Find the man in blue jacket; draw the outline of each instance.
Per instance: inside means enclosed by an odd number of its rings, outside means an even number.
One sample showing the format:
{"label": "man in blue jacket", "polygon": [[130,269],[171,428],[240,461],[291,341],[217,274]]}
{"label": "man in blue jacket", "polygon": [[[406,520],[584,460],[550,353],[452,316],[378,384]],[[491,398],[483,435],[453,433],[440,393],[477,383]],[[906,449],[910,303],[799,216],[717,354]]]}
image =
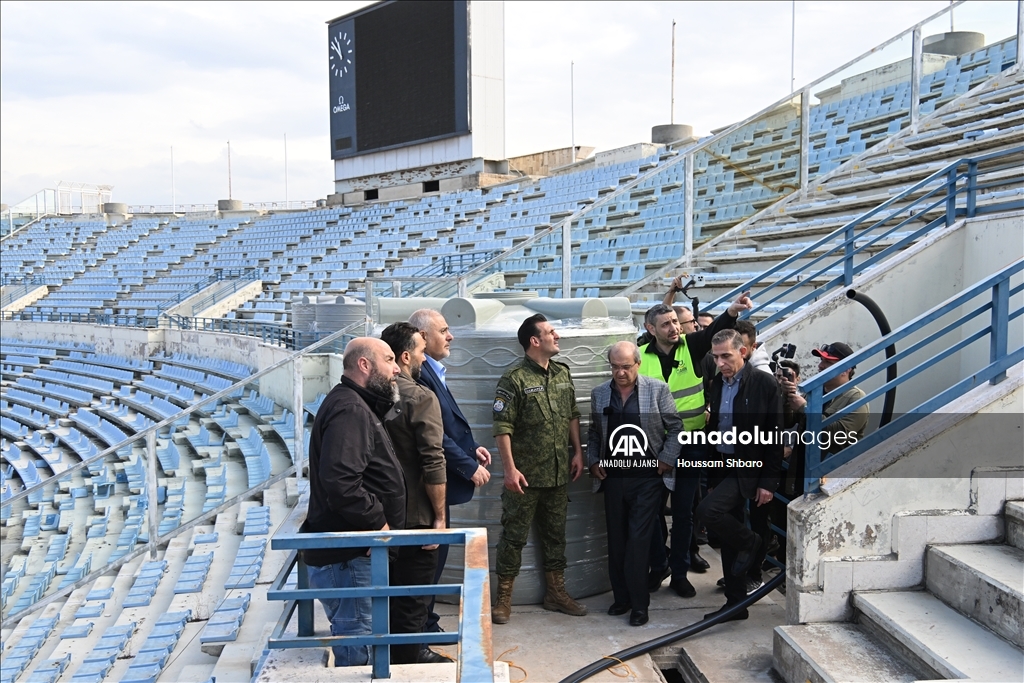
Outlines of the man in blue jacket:
{"label": "man in blue jacket", "polygon": [[[468,422],[445,383],[446,367],[439,362],[448,357],[453,336],[444,317],[437,310],[421,309],[414,312],[409,318],[409,323],[421,330],[426,340],[426,357],[418,382],[433,391],[440,404],[444,429],[443,446],[446,463],[447,482],[445,518],[450,526],[450,506],[465,503],[471,500],[476,488],[489,482],[490,474],[486,468],[491,462],[491,455],[487,449],[476,442]],[[435,584],[439,582],[448,555],[448,545],[442,545],[439,549],[437,570],[434,579]],[[432,600],[424,632],[434,632],[440,629]]]}

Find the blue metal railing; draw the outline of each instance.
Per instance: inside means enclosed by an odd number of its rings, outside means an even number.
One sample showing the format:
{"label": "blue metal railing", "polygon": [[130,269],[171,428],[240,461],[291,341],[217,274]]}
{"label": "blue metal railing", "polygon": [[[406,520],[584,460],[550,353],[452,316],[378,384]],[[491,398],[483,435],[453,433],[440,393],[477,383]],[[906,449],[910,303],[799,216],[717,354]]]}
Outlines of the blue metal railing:
{"label": "blue metal railing", "polygon": [[221,271],[215,274],[220,281],[229,280],[231,285],[220,288],[192,305],[192,314],[202,311],[254,281],[260,279],[261,274],[257,268],[249,268],[238,272],[232,271]]}
{"label": "blue metal railing", "polygon": [[133,327],[154,328],[158,326],[159,316],[95,313],[39,312],[19,312],[5,312],[0,315],[0,320],[5,321],[49,322],[62,323],[79,323],[125,327]]}
{"label": "blue metal railing", "polygon": [[[178,292],[175,296],[160,302],[157,306],[158,312],[162,312],[169,308],[202,291],[211,285],[224,280],[238,280],[244,284],[259,278],[259,269],[253,268],[245,269],[216,269],[214,273],[203,280],[188,287]],[[198,305],[193,307],[193,314]],[[237,291],[238,285],[232,291]],[[217,300],[214,299],[211,304]]]}
{"label": "blue metal railing", "polygon": [[[501,249],[449,254],[415,272],[411,277],[433,278],[440,277],[456,277],[468,272],[477,266],[501,254]],[[403,283],[401,290],[402,296],[415,297],[443,296],[448,295],[453,283],[444,282],[440,283],[434,282],[415,283]],[[389,296],[387,292],[377,296]]]}
{"label": "blue metal railing", "polygon": [[289,349],[296,349],[301,348],[311,343],[308,334],[304,334],[286,326],[239,319],[217,318],[197,318],[174,315],[163,315],[171,329],[190,330],[236,334],[253,337],[258,337],[264,343],[282,346]]}
{"label": "blue metal railing", "polygon": [[[933,231],[950,226],[959,218],[1024,208],[1024,199],[977,206],[978,192],[1008,185],[1019,186],[1024,145],[980,156],[956,160],[859,217],[849,222],[703,307],[710,311],[733,300],[741,293],[749,290],[757,303],[754,309],[745,313],[745,317],[776,306],[799,289],[808,287],[806,281],[828,276],[830,270],[841,266],[842,272],[795,300],[784,304],[759,323],[759,327],[765,328],[833,289],[851,286],[854,276],[876,265]],[[868,256],[869,250],[880,247],[880,242],[908,229],[896,241]],[[983,178],[1010,170],[1010,177],[1001,176],[989,182],[982,182]],[[912,228],[913,223],[925,222],[923,226]]]}
{"label": "blue metal railing", "polygon": [[[263,343],[281,346],[290,349],[299,349],[304,348],[334,334],[334,331],[316,332],[305,332],[283,325],[240,319],[218,318],[199,318],[165,314],[163,318],[171,329],[190,330],[236,334],[260,338]],[[319,349],[318,353],[341,353],[346,343],[357,336],[346,334]]]}
{"label": "blue metal railing", "polygon": [[[987,365],[947,388],[851,445],[823,460],[817,440],[805,447],[804,490],[809,493],[818,491],[821,477],[932,413],[955,398],[986,382],[995,384],[1005,379],[1007,369],[1024,361],[1024,346],[1009,348],[1010,323],[1024,314],[1024,305],[1010,310],[1010,299],[1024,291],[1024,284],[1011,285],[1011,278],[1024,272],[1024,259],[1019,259],[1012,264],[901,326],[895,330],[799,385],[806,396],[807,433],[817,434],[891,389],[934,367],[939,362],[985,338],[989,338],[989,357]],[[851,388],[886,370],[890,365],[903,361],[950,334],[956,337],[942,344],[942,350],[911,368],[902,367],[898,377],[869,392],[865,396],[824,419],[822,412],[824,404]],[[918,340],[832,391],[826,392],[824,385],[843,372],[885,352],[887,347],[917,335],[924,329],[950,315],[959,315],[939,329]],[[990,297],[986,302],[962,314],[961,310],[979,297]],[[989,320],[971,322],[987,314]]]}
{"label": "blue metal railing", "polygon": [[11,287],[0,299],[0,308],[6,307],[35,289],[42,286],[52,284],[59,284],[59,280],[57,283],[48,282],[46,278],[40,275],[34,275],[36,276],[8,279],[6,275],[3,278],[3,287]]}
{"label": "blue metal railing", "polygon": [[[488,555],[486,530],[482,528],[462,528],[439,531],[427,530],[283,534],[275,536],[271,542],[271,549],[290,549],[294,551],[267,592],[268,600],[287,600],[281,617],[268,642],[268,648],[273,649],[368,645],[372,647],[373,679],[390,678],[390,646],[409,643],[449,644],[458,643],[457,680],[478,682],[493,681]],[[440,544],[465,544],[464,584],[389,586],[388,548],[398,546]],[[454,632],[391,634],[388,627],[388,599],[393,596],[434,595],[459,595],[461,600],[459,629]],[[300,555],[303,549],[370,547],[371,586],[355,588],[310,589],[308,584],[307,568]],[[314,636],[314,600],[322,598],[368,598],[372,600],[372,632],[368,635]],[[284,634],[297,610],[296,635],[289,637]],[[296,588],[285,587],[294,566],[296,570]]]}

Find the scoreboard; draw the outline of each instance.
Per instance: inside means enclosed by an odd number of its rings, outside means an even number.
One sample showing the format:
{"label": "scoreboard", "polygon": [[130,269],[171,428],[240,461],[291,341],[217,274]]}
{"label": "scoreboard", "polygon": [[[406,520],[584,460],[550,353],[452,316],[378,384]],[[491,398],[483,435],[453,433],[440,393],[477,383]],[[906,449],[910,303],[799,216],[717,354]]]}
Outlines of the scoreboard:
{"label": "scoreboard", "polygon": [[380,3],[336,19],[329,24],[328,42],[331,153],[334,160],[467,134],[470,130],[470,84],[469,5],[467,0],[443,1],[393,1]]}

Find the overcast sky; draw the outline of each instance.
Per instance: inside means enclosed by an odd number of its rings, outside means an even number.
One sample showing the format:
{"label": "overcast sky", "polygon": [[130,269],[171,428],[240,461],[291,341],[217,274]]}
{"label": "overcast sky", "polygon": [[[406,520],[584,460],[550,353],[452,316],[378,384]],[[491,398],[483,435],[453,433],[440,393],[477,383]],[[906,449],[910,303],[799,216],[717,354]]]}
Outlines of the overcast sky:
{"label": "overcast sky", "polygon": [[[333,190],[328,131],[327,20],[370,3],[364,2],[215,3],[36,3],[2,2],[0,12],[0,200],[10,205],[59,180],[114,185],[113,199],[129,203],[170,204],[172,145],[176,203],[210,203],[227,196],[227,141],[231,140],[233,197],[247,201],[277,201],[285,198],[285,133],[288,141],[288,193],[291,200],[323,198]],[[676,122],[692,124],[699,135],[738,120],[785,96],[790,90],[791,2],[506,2],[505,7],[506,154],[512,156],[570,144],[569,63],[575,61],[575,142],[606,149],[650,139],[651,126],[668,122],[671,21],[677,20]],[[801,2],[796,3],[795,78],[799,88],[945,6],[947,2]],[[986,29],[989,41],[1011,35],[1015,27],[1015,1],[969,3],[956,14],[956,30]],[[909,40],[887,54],[909,57]],[[948,30],[948,19],[925,34]]]}

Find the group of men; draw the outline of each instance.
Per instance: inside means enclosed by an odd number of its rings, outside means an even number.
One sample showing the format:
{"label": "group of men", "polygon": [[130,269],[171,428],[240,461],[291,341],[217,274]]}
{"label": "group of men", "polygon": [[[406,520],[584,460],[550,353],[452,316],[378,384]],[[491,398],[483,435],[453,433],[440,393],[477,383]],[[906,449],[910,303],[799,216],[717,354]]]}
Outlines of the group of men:
{"label": "group of men", "polygon": [[[317,413],[309,442],[310,496],[303,532],[368,531],[395,529],[445,529],[449,523],[451,506],[470,501],[476,488],[488,482],[491,453],[474,440],[469,423],[446,386],[443,359],[449,355],[452,336],[442,315],[426,309],[415,312],[408,322],[394,323],[382,331],[380,339],[366,337],[351,341],[344,352],[342,381],[330,391]],[[304,551],[311,588],[365,587],[371,585],[368,548]],[[421,546],[400,546],[389,565],[391,585],[428,585],[439,581],[449,546],[432,544]],[[431,596],[391,597],[389,613],[391,633],[420,633],[440,630]],[[361,635],[371,633],[370,598],[321,600],[334,635]],[[435,663],[449,660],[425,646],[404,644],[391,647],[393,663]],[[371,657],[369,646],[334,646],[335,666],[366,665]]]}
{"label": "group of men", "polygon": [[[695,521],[720,540],[726,611],[748,595],[748,572],[764,560],[769,505],[782,480],[783,460],[791,455],[781,442],[683,439],[684,433],[781,432],[806,405],[796,388],[797,377],[777,378],[757,354],[753,326],[737,318],[753,304],[744,293],[719,317],[697,321],[687,308],[657,304],[645,314],[648,343],[618,342],[607,351],[612,380],[593,388],[586,459],[580,435],[580,414],[569,366],[553,359],[560,352],[558,331],[540,313],[527,318],[517,332],[525,357],[500,377],[492,406],[493,434],[503,470],[502,515],[496,562],[498,585],[491,621],[502,625],[510,620],[512,593],[529,531],[536,519],[546,583],[543,607],[579,617],[588,609],[568,595],[565,588],[567,487],[588,469],[605,496],[609,573],[613,594],[609,615],[628,614],[631,626],[647,623],[651,592],[671,575],[670,587],[684,599],[697,594],[686,573],[708,570],[694,539]],[[425,309],[383,331],[380,339],[362,338],[350,342],[344,355],[342,380],[327,396],[315,418],[310,443],[310,497],[305,532],[447,528],[451,506],[466,502],[490,478],[491,453],[475,441],[470,426],[445,383],[444,364],[453,338],[441,313]],[[368,549],[305,551],[311,588],[370,586]],[[389,566],[392,585],[423,585],[439,581],[448,546],[402,546]],[[430,596],[391,598],[390,632],[415,633],[440,630]],[[322,599],[334,635],[370,633],[370,600]],[[444,661],[443,656],[422,645],[392,646],[395,663]],[[368,646],[335,646],[335,664],[341,666],[369,663]],[[823,368],[853,353],[846,344],[834,343],[815,350]],[[671,538],[662,532],[662,509],[671,498]],[[852,377],[852,370],[842,374],[833,389]],[[749,500],[750,526],[743,520]],[[744,610],[730,618],[747,618]]]}

